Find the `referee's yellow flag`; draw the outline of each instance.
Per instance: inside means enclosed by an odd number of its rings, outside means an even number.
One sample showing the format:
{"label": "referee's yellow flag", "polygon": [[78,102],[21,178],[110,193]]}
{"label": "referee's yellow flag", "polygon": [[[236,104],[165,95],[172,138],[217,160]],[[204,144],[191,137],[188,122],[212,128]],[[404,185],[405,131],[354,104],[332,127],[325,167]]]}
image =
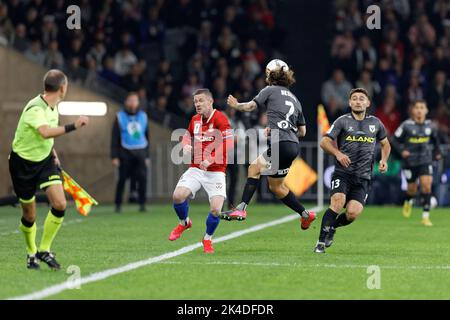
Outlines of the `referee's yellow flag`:
{"label": "referee's yellow flag", "polygon": [[321,125],[321,134],[323,135],[329,130],[330,126],[326,113],[324,106],[321,104],[319,104],[317,110],[317,121],[318,125]]}
{"label": "referee's yellow flag", "polygon": [[82,215],[87,216],[91,210],[92,205],[98,205],[97,201],[88,194],[69,174],[63,170],[61,172],[64,180],[63,185],[64,190],[71,195],[75,202],[78,212]]}
{"label": "referee's yellow flag", "polygon": [[304,161],[300,158],[298,158],[293,161],[288,174],[285,179],[285,182],[289,189],[298,197],[299,197],[314,184],[317,180],[317,173]]}

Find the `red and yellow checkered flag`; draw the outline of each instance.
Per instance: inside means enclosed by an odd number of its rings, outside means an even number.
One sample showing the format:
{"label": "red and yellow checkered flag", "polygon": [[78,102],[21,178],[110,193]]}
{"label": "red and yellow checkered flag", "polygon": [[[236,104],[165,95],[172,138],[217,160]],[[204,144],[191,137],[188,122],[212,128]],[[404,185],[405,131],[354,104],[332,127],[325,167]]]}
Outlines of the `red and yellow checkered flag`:
{"label": "red and yellow checkered flag", "polygon": [[321,124],[321,134],[323,135],[329,130],[330,126],[326,113],[324,106],[321,103],[319,106],[318,104],[317,115],[317,122],[320,126]]}
{"label": "red and yellow checkered flag", "polygon": [[87,193],[68,173],[63,170],[61,170],[62,175],[64,180],[63,185],[65,191],[71,195],[75,202],[78,211],[82,216],[87,216],[91,210],[92,205],[98,205],[98,202]]}

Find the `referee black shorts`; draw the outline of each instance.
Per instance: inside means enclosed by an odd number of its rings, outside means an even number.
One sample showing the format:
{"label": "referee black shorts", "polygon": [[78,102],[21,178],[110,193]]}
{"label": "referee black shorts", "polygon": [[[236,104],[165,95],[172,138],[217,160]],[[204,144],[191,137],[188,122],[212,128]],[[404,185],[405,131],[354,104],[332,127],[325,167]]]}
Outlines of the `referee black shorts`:
{"label": "referee black shorts", "polygon": [[[270,146],[263,154],[264,159],[269,163],[269,169],[264,173],[271,177],[280,178],[285,177],[289,173],[290,167],[292,163],[297,157],[299,153],[299,143],[290,141],[281,141],[276,143],[268,145]],[[277,154],[273,153],[277,151]]]}
{"label": "referee black shorts", "polygon": [[45,190],[49,185],[62,184],[62,180],[59,172],[54,160],[55,159],[52,153],[45,159],[39,162],[35,162],[24,159],[14,152],[12,151],[9,157],[9,169],[15,193],[22,203],[28,203],[34,201],[34,196],[36,192],[37,188]]}

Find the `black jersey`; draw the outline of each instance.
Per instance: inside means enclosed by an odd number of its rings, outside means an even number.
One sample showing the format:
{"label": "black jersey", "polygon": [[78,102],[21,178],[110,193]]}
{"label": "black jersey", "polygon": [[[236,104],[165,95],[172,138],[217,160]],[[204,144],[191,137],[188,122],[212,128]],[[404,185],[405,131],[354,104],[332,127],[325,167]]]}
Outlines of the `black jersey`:
{"label": "black jersey", "polygon": [[338,149],[350,158],[351,162],[350,166],[345,168],[335,159],[335,172],[340,172],[361,178],[370,180],[373,166],[376,142],[386,138],[386,131],[384,126],[378,118],[373,116],[367,116],[362,120],[356,120],[351,113],[342,116],[335,120],[326,135],[332,139],[337,141]]}
{"label": "black jersey", "polygon": [[403,167],[414,167],[424,165],[430,165],[433,160],[433,148],[435,153],[440,153],[439,144],[439,140],[437,130],[433,125],[431,121],[427,120],[423,123],[418,123],[410,119],[405,121],[399,126],[395,132],[393,140],[393,145],[396,151],[400,153],[405,150],[409,151],[412,154],[408,157],[403,159]]}
{"label": "black jersey", "polygon": [[272,85],[274,86],[267,86],[253,99],[259,107],[265,106],[267,109],[267,114],[270,130],[277,129],[279,130],[279,141],[285,141],[300,142],[297,136],[298,126],[306,125],[301,105],[296,96],[289,90],[285,87]]}

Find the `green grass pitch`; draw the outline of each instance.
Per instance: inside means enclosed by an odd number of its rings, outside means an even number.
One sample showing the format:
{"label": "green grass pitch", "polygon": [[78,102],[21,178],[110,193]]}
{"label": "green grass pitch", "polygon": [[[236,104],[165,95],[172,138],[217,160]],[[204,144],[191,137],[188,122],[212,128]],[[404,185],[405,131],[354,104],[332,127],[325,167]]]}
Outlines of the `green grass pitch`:
{"label": "green grass pitch", "polygon": [[[400,207],[367,207],[360,218],[350,226],[338,229],[333,246],[324,255],[312,253],[317,238],[322,212],[309,230],[301,231],[298,219],[215,244],[216,254],[206,256],[200,247],[184,254],[104,279],[82,285],[80,289],[67,289],[46,299],[450,299],[450,237],[450,213],[448,209],[434,209],[430,215],[435,226],[428,228],[420,225],[420,208],[415,208],[411,219],[402,218]],[[20,208],[0,207],[0,254],[2,275],[0,279],[0,298],[4,299],[26,295],[66,281],[70,276],[67,272],[67,266],[78,265],[82,279],[94,273],[122,266],[177,250],[200,241],[204,231],[208,206],[192,202],[189,213],[194,227],[173,243],[166,239],[178,220],[170,205],[149,206],[150,212],[140,214],[135,207],[125,207],[122,214],[115,214],[109,206],[96,207],[88,218],[78,215],[72,207],[67,211],[65,224],[61,229],[52,248],[64,269],[57,272],[50,271],[44,264],[39,271],[27,270],[25,264],[26,253],[22,234],[18,232]],[[263,223],[283,218],[290,213],[283,205],[255,205],[250,206],[248,219],[243,222],[221,221],[216,233],[216,238]],[[368,266],[379,266],[380,289],[369,289],[367,285],[376,275],[368,271]],[[47,209],[41,206],[38,210],[38,242]]]}

